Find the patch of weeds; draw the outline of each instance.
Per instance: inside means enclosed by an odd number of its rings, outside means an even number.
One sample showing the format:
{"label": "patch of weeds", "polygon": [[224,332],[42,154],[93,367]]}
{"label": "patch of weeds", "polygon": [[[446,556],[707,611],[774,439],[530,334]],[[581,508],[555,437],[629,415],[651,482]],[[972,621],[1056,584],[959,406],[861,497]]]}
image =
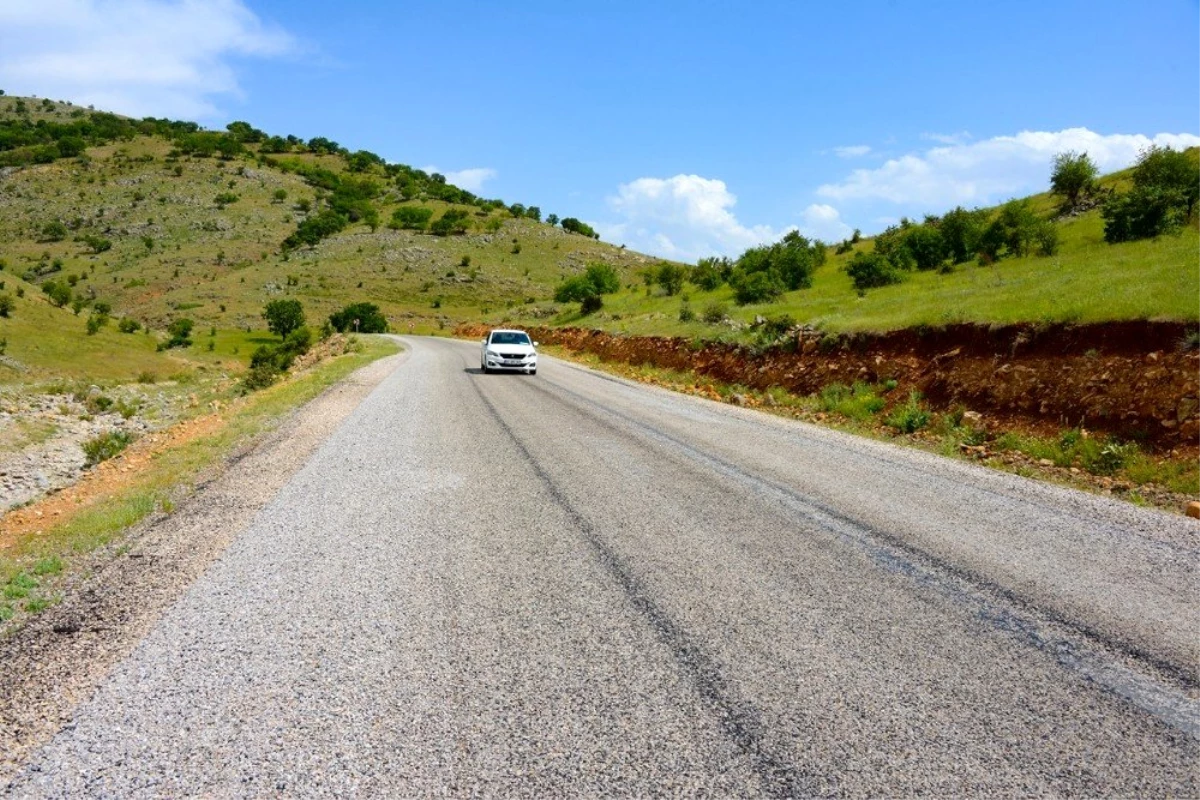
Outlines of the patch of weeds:
{"label": "patch of weeds", "polygon": [[6,600],[14,600],[26,598],[32,590],[36,588],[39,584],[35,578],[24,572],[20,572],[15,575],[5,584],[2,592],[3,596]]}
{"label": "patch of weeds", "polygon": [[928,425],[931,419],[931,414],[921,401],[921,394],[913,390],[904,404],[895,408],[886,420],[887,424],[903,433],[910,434],[922,429]]}
{"label": "patch of weeds", "polygon": [[29,613],[39,613],[55,603],[50,598],[40,597],[34,597],[27,600],[24,605],[24,610]]}
{"label": "patch of weeds", "polygon": [[33,566],[32,571],[35,576],[57,575],[63,571],[64,567],[64,563],[60,557],[56,556],[50,556],[38,560]]}
{"label": "patch of weeds", "polygon": [[92,466],[116,456],[134,440],[131,433],[124,431],[108,431],[84,442],[81,446],[86,456],[86,466]]}
{"label": "patch of weeds", "polygon": [[157,376],[152,372],[147,370],[139,373],[136,379],[139,384],[153,384],[157,382]]}
{"label": "patch of weeds", "polygon": [[822,388],[818,395],[821,409],[828,412],[836,413],[856,421],[864,421],[879,413],[886,406],[886,401],[876,393],[874,387],[862,382],[856,382],[851,388],[841,384],[830,384]]}
{"label": "patch of weeds", "polygon": [[0,622],[4,622],[10,620],[15,614],[15,609],[11,604],[4,602],[0,602]]}

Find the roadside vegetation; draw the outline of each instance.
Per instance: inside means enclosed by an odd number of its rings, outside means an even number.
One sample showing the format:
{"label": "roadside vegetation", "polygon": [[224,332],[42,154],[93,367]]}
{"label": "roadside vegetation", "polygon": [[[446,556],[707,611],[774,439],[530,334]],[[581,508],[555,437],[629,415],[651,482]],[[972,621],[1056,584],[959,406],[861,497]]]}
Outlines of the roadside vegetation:
{"label": "roadside vegetation", "polygon": [[[116,487],[70,513],[49,519],[38,530],[14,537],[0,529],[0,623],[14,621],[56,603],[64,588],[63,579],[91,553],[106,547],[119,548],[126,532],[135,524],[155,514],[170,514],[206,473],[246,442],[274,428],[288,413],[368,362],[397,351],[390,340],[370,338],[348,343],[347,355],[327,361],[294,379],[239,398],[236,394],[228,394],[229,402],[219,419],[205,428],[205,434],[160,451]],[[111,441],[117,436],[96,444],[97,462],[116,455],[129,442]]]}
{"label": "roadside vegetation", "polygon": [[595,355],[556,347],[547,349],[557,355],[631,379],[684,393],[815,423],[851,433],[921,448],[952,458],[967,460],[1027,477],[1037,478],[1089,491],[1117,496],[1139,505],[1155,506],[1178,514],[1185,500],[1194,498],[1200,488],[1200,466],[1194,458],[1144,451],[1137,443],[1094,433],[1082,428],[1064,428],[1055,433],[1025,431],[999,426],[959,406],[942,412],[932,408],[918,392],[901,393],[893,380],[879,383],[828,384],[816,393],[797,395],[777,386],[764,391],[720,382],[693,372],[606,361]]}

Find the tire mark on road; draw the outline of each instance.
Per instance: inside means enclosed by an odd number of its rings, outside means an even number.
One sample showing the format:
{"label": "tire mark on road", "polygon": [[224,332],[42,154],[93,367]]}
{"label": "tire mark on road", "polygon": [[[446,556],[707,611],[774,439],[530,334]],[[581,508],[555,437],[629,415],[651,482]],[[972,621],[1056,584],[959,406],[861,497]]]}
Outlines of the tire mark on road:
{"label": "tire mark on road", "polygon": [[[700,450],[682,440],[562,386],[536,382],[530,388],[591,417],[599,425],[619,434],[627,433],[605,416],[611,417],[724,476],[760,494],[771,496],[786,508],[836,536],[840,542],[852,546],[887,571],[903,575],[923,587],[932,590],[956,604],[970,609],[981,622],[1049,657],[1061,667],[1200,741],[1200,701],[1192,698],[1189,691],[1200,685],[1193,669],[1169,662],[1128,642],[1119,641],[1079,620],[1072,620],[1052,610],[1033,606],[1010,590],[978,574],[953,565],[898,538],[785,486],[749,473],[730,462]],[[1099,651],[1104,649],[1142,661],[1180,685],[1180,690],[1128,667]],[[1043,630],[1047,622],[1077,635],[1081,642]],[[573,403],[555,393],[569,396]]]}
{"label": "tire mark on road", "polygon": [[722,672],[720,665],[661,607],[654,601],[648,588],[625,562],[604,540],[593,524],[576,509],[556,482],[540,465],[489,399],[472,383],[474,389],[491,416],[506,434],[557,505],[565,512],[594,552],[599,562],[618,585],[636,611],[640,613],[667,648],[700,696],[712,710],[723,732],[749,758],[760,781],[764,795],[772,797],[814,796],[820,793],[821,783],[816,775],[785,760],[771,751],[765,740],[765,727],[761,721],[761,713],[751,702],[739,699]]}

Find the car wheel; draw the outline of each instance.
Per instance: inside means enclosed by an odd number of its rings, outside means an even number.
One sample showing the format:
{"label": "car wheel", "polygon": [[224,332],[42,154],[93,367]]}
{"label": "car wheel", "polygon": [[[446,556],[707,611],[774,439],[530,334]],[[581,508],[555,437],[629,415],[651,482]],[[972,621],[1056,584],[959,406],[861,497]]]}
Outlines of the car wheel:
{"label": "car wheel", "polygon": [[488,369],[485,363],[481,362],[480,369],[482,374],[486,374],[488,373]]}

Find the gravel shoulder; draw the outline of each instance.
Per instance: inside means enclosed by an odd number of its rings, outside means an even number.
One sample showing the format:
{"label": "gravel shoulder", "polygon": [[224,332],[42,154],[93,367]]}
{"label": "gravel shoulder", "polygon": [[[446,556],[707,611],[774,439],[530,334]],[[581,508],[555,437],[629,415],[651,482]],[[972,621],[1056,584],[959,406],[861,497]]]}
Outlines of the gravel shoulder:
{"label": "gravel shoulder", "polygon": [[298,410],[266,438],[246,446],[206,478],[205,483],[170,516],[149,520],[130,533],[116,552],[104,551],[92,555],[81,579],[68,588],[63,602],[41,613],[16,632],[0,640],[0,783],[10,777],[25,758],[69,721],[75,706],[93,692],[116,663],[126,657],[172,604],[271,499],[320,444],[407,354],[401,353],[367,365]]}

